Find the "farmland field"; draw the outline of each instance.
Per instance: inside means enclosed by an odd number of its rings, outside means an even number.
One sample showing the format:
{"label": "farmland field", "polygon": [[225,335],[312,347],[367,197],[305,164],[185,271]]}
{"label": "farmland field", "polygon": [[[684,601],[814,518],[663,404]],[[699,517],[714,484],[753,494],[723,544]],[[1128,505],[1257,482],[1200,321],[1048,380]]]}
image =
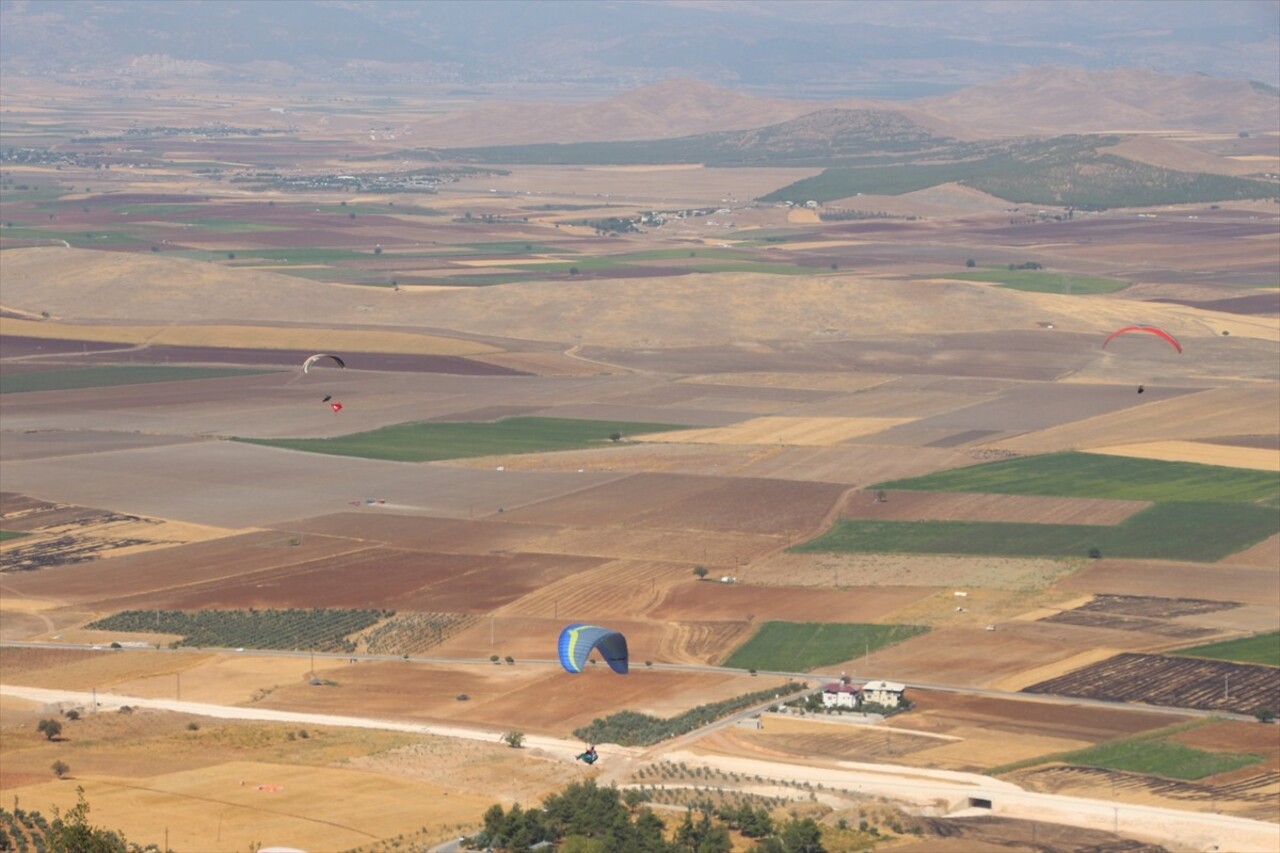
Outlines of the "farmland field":
{"label": "farmland field", "polygon": [[1263,761],[1259,756],[1233,753],[1211,752],[1181,745],[1143,738],[1104,744],[1060,756],[1059,760],[1069,764],[1154,775],[1171,778],[1193,780],[1250,766]]}
{"label": "farmland field", "polygon": [[[1095,148],[1121,138],[1052,127],[1015,102],[1020,127],[993,138],[959,118],[853,111],[674,82],[589,105],[567,84],[381,83],[382,65],[338,65],[331,81],[262,87],[154,51],[120,84],[6,74],[1,218],[0,385],[1,398],[0,796],[66,808],[83,782],[99,820],[143,843],[231,853],[256,844],[405,850],[474,831],[492,802],[527,807],[571,781],[624,782],[670,747],[708,777],[713,760],[761,762],[754,772],[826,827],[868,805],[834,786],[837,773],[921,781],[1051,755],[1056,761],[977,785],[1024,785],[1075,796],[1125,805],[1208,811],[1214,794],[1233,793],[1224,812],[1271,822],[1280,779],[1272,728],[1236,720],[1163,736],[1143,766],[1113,742],[1182,720],[1187,706],[1249,712],[1278,704],[1275,660],[1256,646],[1276,640],[1280,421],[1274,185],[1234,180],[1278,165],[1271,135],[1235,136],[1276,111],[1272,92],[1213,140],[1143,131],[1122,145],[1158,149],[1154,169],[1106,160]],[[912,709],[885,726],[764,714],[762,728],[691,732],[651,750],[604,744],[595,768],[574,761],[577,729],[622,713],[663,720],[785,683],[780,670],[832,677],[908,682]],[[555,636],[574,620],[624,632],[632,663],[625,679],[601,665],[571,677],[553,661]],[[225,725],[212,714],[331,714],[413,731],[356,734],[321,721]],[[439,152],[482,145],[487,155],[594,159],[568,164],[451,165]],[[1130,322],[1159,324],[1185,343],[1183,356],[1132,336],[1101,350],[1107,332]],[[1070,196],[1182,201],[1166,211],[1067,211]],[[1039,828],[1041,843],[1074,850],[1114,824],[1104,827]],[[61,741],[45,741],[36,722],[76,704]],[[1186,199],[1262,188],[1268,198],[1206,206]],[[299,367],[313,352],[341,354],[348,369]],[[1041,212],[984,190],[1059,201]],[[796,193],[820,201],[813,210],[760,201]],[[1216,757],[1254,755],[1264,762],[1221,772]],[[108,695],[137,713],[88,713]],[[618,164],[643,153],[696,164]],[[1129,829],[1167,832],[1171,824],[1131,817]],[[73,783],[52,779],[54,758],[71,762]],[[1250,642],[1167,650],[1257,632]],[[508,749],[498,737],[526,731],[529,749]],[[940,850],[963,850],[968,837],[935,838]],[[908,765],[852,771],[841,761]]]}
{"label": "farmland field", "polygon": [[1280,484],[1274,474],[1190,463],[1168,462],[1073,452],[1067,452],[997,462],[920,477],[876,484],[873,488],[1040,495],[1161,501],[1208,501],[1233,503],[1260,502],[1273,506],[1280,500]]}
{"label": "farmland field", "polygon": [[1256,663],[1280,668],[1280,632],[1271,632],[1257,635],[1174,650],[1171,654],[1190,657],[1206,658],[1247,663]]}
{"label": "farmland field", "polygon": [[791,548],[800,552],[927,553],[1065,557],[1102,556],[1216,561],[1268,538],[1277,531],[1276,512],[1265,507],[1217,503],[1166,503],[1153,506],[1113,526],[944,521],[877,521],[842,518],[824,535]]}
{"label": "farmland field", "polygon": [[186,367],[153,365],[140,366],[113,366],[7,373],[0,380],[0,393],[9,393],[103,387],[158,382],[171,382],[256,374],[264,371],[251,369]]}
{"label": "farmland field", "polygon": [[731,654],[723,664],[729,667],[778,671],[807,671],[817,667],[841,662],[894,644],[928,631],[928,627],[916,625],[844,624],[832,623],[795,623],[774,621],[763,624],[750,639]]}
{"label": "farmland field", "polygon": [[1055,694],[1113,701],[1251,713],[1263,709],[1280,707],[1280,679],[1275,668],[1260,665],[1146,654],[1124,653],[1055,678],[1024,688],[1024,692]]}
{"label": "farmland field", "polygon": [[1127,287],[1128,283],[1120,280],[1035,270],[1013,270],[997,267],[988,267],[982,269],[948,273],[942,277],[963,281],[992,282],[1011,289],[1043,293],[1076,294],[1111,293]]}
{"label": "farmland field", "polygon": [[374,431],[324,439],[236,439],[250,443],[301,451],[375,459],[417,462],[493,455],[544,452],[608,445],[612,434],[629,435],[680,429],[679,425],[516,417],[493,423],[411,423],[381,428]]}

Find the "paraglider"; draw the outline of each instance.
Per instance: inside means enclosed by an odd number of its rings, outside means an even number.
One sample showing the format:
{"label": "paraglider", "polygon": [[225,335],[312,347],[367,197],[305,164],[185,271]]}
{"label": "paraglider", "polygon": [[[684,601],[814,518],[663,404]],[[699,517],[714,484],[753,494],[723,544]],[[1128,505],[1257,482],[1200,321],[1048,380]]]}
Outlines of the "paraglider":
{"label": "paraglider", "polygon": [[308,373],[311,366],[321,359],[331,359],[340,368],[346,369],[345,362],[339,356],[325,353],[320,353],[308,357],[303,363],[303,372]]}
{"label": "paraglider", "polygon": [[1104,350],[1110,342],[1117,337],[1124,334],[1134,332],[1143,332],[1155,335],[1168,342],[1178,353],[1182,353],[1182,348],[1180,344],[1171,334],[1164,330],[1157,327],[1144,325],[1131,325],[1122,328],[1110,334],[1103,342],[1102,347]]}
{"label": "paraglider", "polygon": [[344,408],[342,403],[338,402],[334,402],[329,405],[334,414],[336,414]]}
{"label": "paraglider", "polygon": [[576,622],[568,626],[561,632],[558,643],[559,660],[565,670],[571,673],[581,673],[593,651],[598,651],[614,672],[623,675],[628,674],[628,649],[625,637],[617,631]]}
{"label": "paraglider", "polygon": [[589,765],[593,765],[598,758],[599,757],[593,744],[588,747],[588,749],[575,757],[576,760],[580,760]]}

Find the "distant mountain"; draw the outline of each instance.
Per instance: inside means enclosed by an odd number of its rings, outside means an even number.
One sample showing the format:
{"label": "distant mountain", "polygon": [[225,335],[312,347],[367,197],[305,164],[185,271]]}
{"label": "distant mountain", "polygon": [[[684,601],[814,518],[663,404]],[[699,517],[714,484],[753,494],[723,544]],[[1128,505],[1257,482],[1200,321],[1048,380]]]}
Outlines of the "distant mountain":
{"label": "distant mountain", "polygon": [[894,132],[913,145],[931,136],[973,140],[1005,136],[1046,136],[1117,131],[1185,130],[1234,133],[1244,129],[1253,132],[1280,127],[1280,93],[1270,87],[1197,75],[1164,75],[1140,69],[1090,72],[1073,69],[1040,69],[947,95],[906,101],[843,100],[824,102],[763,98],[690,79],[673,79],[587,104],[501,103],[425,118],[414,125],[414,137],[432,148],[486,147],[535,144],[669,140],[706,134],[718,151],[760,145],[777,149],[783,139],[817,141],[833,152],[858,147],[879,133],[886,142]]}
{"label": "distant mountain", "polygon": [[[826,165],[853,162],[871,156],[878,162],[906,155],[917,157],[936,153],[949,158],[957,155],[955,140],[936,135],[900,113],[889,109],[855,109],[823,108],[783,122],[746,130],[718,131],[669,138],[444,148],[431,153],[432,158],[502,164],[610,165],[644,163],[653,164],[699,163],[714,165]],[[403,151],[388,156],[403,156]]]}
{"label": "distant mountain", "polygon": [[914,100],[910,106],[928,115],[987,134],[1013,135],[1165,130],[1199,130],[1216,132],[1273,131],[1280,126],[1280,92],[1273,88],[1237,79],[1221,79],[1200,75],[1173,76],[1135,68],[1101,71],[1061,68],[1040,68],[998,81],[969,87],[946,95]]}
{"label": "distant mountain", "polygon": [[0,69],[9,74],[109,76],[130,80],[169,80],[184,76],[226,81],[440,83],[554,82],[627,89],[673,77],[694,77],[743,90],[822,98],[851,96],[914,97],[995,79],[1047,64],[1096,70],[1137,65],[1168,73],[1202,73],[1280,83],[1276,4],[1267,0],[1216,0],[1212,3],[1130,0],[999,3],[919,1],[893,3],[756,0],[624,0],[218,0],[0,0]]}

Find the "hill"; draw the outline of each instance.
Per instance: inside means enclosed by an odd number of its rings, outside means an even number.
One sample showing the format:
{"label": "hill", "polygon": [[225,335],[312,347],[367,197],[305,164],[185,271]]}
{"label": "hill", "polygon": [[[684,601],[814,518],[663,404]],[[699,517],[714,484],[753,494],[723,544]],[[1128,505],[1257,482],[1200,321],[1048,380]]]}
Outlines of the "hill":
{"label": "hill", "polygon": [[[1059,329],[1099,333],[1128,321],[1134,309],[1124,298],[1073,303],[1058,296],[970,285],[904,281],[895,283],[838,275],[799,279],[752,273],[727,273],[713,277],[617,279],[606,289],[589,279],[419,293],[318,284],[267,272],[235,270],[196,261],[78,249],[32,248],[4,252],[5,306],[27,311],[48,310],[54,319],[70,322],[197,323],[357,326],[361,328],[420,327],[532,341],[581,341],[618,348],[687,347],[734,341],[812,340],[820,329],[875,329],[878,335],[966,332],[1032,327],[1049,321]],[[1142,316],[1179,334],[1201,328],[1204,313],[1181,305],[1142,303]],[[657,342],[652,317],[656,306],[668,306]],[[1239,338],[1247,331],[1237,322]]]}
{"label": "hill", "polygon": [[1070,68],[1039,68],[996,81],[968,87],[946,95],[917,99],[912,106],[941,119],[982,134],[1011,135],[1167,130],[1195,130],[1224,133],[1274,130],[1280,123],[1280,98],[1272,87],[1256,85],[1247,80],[1216,78],[1203,75],[1167,75],[1140,68],[1094,71]]}
{"label": "hill", "polygon": [[430,139],[433,147],[458,147],[668,138],[715,131],[742,130],[786,121],[815,110],[812,102],[761,97],[692,79],[678,76],[608,98],[583,104],[536,102],[503,102],[426,118],[414,124],[414,137]]}

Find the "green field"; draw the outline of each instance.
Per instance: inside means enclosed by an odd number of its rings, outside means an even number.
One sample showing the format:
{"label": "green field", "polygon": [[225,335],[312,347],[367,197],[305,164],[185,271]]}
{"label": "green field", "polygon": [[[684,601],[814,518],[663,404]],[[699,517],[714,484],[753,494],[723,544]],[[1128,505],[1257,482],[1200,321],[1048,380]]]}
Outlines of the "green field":
{"label": "green field", "polygon": [[915,522],[842,519],[819,537],[788,549],[795,552],[973,554],[1034,557],[1086,557],[1096,549],[1100,556],[1214,562],[1274,535],[1280,525],[1274,510],[1261,506],[1199,502],[1157,504],[1113,526],[990,522],[936,521]]}
{"label": "green field", "polygon": [[729,667],[771,671],[798,672],[846,661],[928,631],[928,626],[911,625],[848,623],[796,623],[771,621],[765,623],[721,665]]}
{"label": "green field", "polygon": [[419,462],[484,456],[558,451],[611,445],[614,433],[627,437],[645,433],[662,432],[689,428],[682,425],[524,417],[489,423],[407,423],[340,437],[320,439],[234,439],[261,445],[312,452],[398,461]]}
{"label": "green field", "polygon": [[1183,656],[1215,659],[1246,663],[1254,663],[1280,667],[1280,630],[1268,633],[1185,648],[1166,653]]}
{"label": "green field", "polygon": [[817,538],[790,548],[798,552],[986,554],[1007,556],[1151,558],[1212,562],[1256,544],[1279,531],[1280,480],[1272,473],[1215,466],[1070,452],[1003,461],[877,484],[872,489],[884,489],[1084,497],[1154,501],[1154,505],[1113,526],[995,522],[932,521],[919,522],[842,519]]}
{"label": "green field", "polygon": [[1104,744],[1058,756],[1058,760],[1070,764],[1186,780],[1200,779],[1259,763],[1264,759],[1256,755],[1206,751],[1173,743],[1137,738]]}
{"label": "green field", "polygon": [[969,269],[962,272],[948,273],[941,277],[963,281],[992,282],[1011,289],[1034,292],[1077,295],[1084,294],[1111,293],[1127,287],[1128,283],[1120,280],[1034,270],[1011,270],[1000,267],[985,267],[977,270]]}
{"label": "green field", "polygon": [[1009,460],[947,471],[919,477],[880,483],[869,488],[1035,495],[1160,501],[1258,503],[1273,507],[1280,504],[1280,479],[1273,473],[1191,463],[1169,462],[1074,452],[1065,452]]}
{"label": "green field", "polygon": [[0,542],[15,539],[22,538],[27,536],[30,534],[23,532],[6,530],[0,529]]}
{"label": "green field", "polygon": [[880,165],[839,165],[815,161],[812,165],[832,165],[821,173],[760,196],[760,201],[825,202],[862,195],[898,195],[946,183],[959,183],[1012,202],[1093,209],[1275,197],[1275,184],[1251,179],[1167,169],[1097,152],[1098,148],[1117,144],[1119,136],[1068,135],[1051,139],[1011,143],[1003,149],[990,144],[957,148],[950,163],[927,162],[919,159]]}
{"label": "green field", "polygon": [[0,376],[0,393],[11,393],[75,389],[228,377],[269,372],[257,369],[188,367],[157,365],[137,366],[106,366],[7,374]]}

